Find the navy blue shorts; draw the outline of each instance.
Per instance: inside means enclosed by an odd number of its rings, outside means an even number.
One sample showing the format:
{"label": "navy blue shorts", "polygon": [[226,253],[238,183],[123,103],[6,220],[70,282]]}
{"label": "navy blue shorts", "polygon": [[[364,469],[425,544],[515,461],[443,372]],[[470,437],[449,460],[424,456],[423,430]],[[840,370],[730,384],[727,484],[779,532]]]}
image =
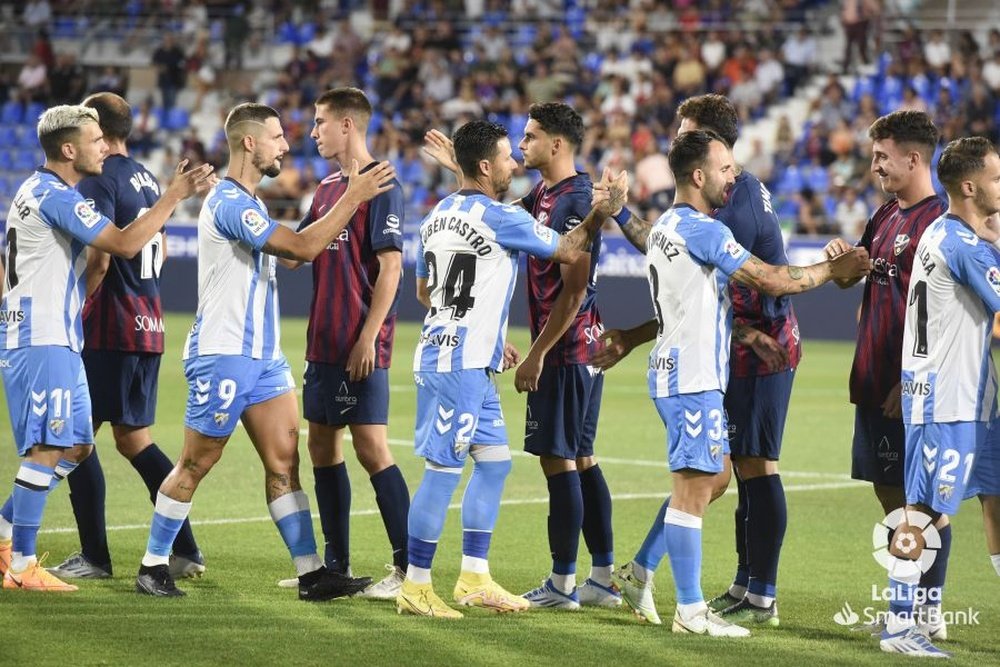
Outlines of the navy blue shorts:
{"label": "navy blue shorts", "polygon": [[303,392],[303,412],[307,421],[328,426],[342,426],[352,424],[388,424],[389,391],[388,368],[375,368],[370,376],[363,381],[351,382],[345,366],[313,362],[308,362],[304,373]]}
{"label": "navy blue shorts", "polygon": [[111,350],[89,350],[83,349],[82,357],[91,393],[92,413],[94,423],[109,422],[113,425],[144,427],[154,424],[158,387],[158,377],[162,355],[154,353],[136,353]]}
{"label": "navy blue shorts", "polygon": [[886,486],[903,487],[905,467],[905,433],[902,419],[891,419],[884,416],[881,407],[856,406],[855,426],[852,453],[852,478]]}
{"label": "navy blue shorts", "polygon": [[758,457],[775,461],[779,460],[784,429],[794,377],[794,370],[760,376],[730,378],[724,401],[727,417],[730,449],[733,457]]}
{"label": "navy blue shorts", "polygon": [[528,393],[527,400],[525,434],[525,451],[532,454],[550,456],[570,460],[593,455],[603,387],[604,374],[591,367],[581,364],[564,366],[544,366],[539,378],[537,391]]}

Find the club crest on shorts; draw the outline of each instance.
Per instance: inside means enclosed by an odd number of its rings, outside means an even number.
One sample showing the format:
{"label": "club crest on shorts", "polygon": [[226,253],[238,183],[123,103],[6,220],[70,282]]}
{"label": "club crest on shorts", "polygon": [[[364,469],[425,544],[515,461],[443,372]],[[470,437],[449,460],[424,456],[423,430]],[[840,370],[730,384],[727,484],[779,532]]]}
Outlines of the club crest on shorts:
{"label": "club crest on shorts", "polygon": [[52,419],[49,423],[49,428],[52,433],[58,436],[62,433],[65,427],[65,419]]}
{"label": "club crest on shorts", "polygon": [[215,412],[213,418],[217,426],[222,427],[228,422],[229,416],[229,412]]}

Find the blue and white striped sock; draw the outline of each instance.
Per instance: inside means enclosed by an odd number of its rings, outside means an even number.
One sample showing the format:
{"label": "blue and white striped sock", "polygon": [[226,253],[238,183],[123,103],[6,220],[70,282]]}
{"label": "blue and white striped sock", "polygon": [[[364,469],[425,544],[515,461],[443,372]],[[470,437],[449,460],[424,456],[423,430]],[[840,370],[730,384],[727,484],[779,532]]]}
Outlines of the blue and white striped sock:
{"label": "blue and white striped sock", "polygon": [[147,549],[142,561],[142,565],[150,567],[158,565],[168,565],[174,540],[191,509],[191,502],[181,502],[168,497],[163,492],[158,492],[147,545]]}
{"label": "blue and white striped sock", "polygon": [[318,556],[308,498],[302,489],[276,498],[268,505],[269,513],[289,551],[299,576],[319,569],[324,565]]}

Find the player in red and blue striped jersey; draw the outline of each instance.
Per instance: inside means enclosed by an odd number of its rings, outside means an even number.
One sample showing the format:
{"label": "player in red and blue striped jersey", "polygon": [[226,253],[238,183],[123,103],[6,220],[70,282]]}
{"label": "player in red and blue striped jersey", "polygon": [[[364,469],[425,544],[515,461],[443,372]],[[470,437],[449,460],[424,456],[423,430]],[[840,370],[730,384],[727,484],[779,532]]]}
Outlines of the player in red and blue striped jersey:
{"label": "player in red and blue striped jersey", "polygon": [[[328,569],[345,573],[349,570],[349,528],[351,488],[343,453],[345,426],[350,430],[355,454],[369,476],[393,552],[391,573],[361,594],[367,597],[394,600],[405,576],[407,561],[407,519],[410,501],[407,485],[389,450],[387,428],[389,400],[388,369],[390,365],[402,268],[402,229],[405,202],[401,185],[393,180],[395,187],[360,205],[346,228],[312,263],[314,289],[307,334],[306,368],[303,393],[304,413],[309,425],[308,445],[315,478],[317,501],[326,544],[325,559]],[[373,108],[362,90],[343,86],[323,93],[316,102],[313,136],[320,155],[346,168],[356,161],[363,173],[377,164],[366,145],[366,132]],[[338,202],[349,184],[343,171],[338,171],[321,181],[300,230],[310,225]]]}
{"label": "player in red and blue striped jersey", "polygon": [[[890,199],[872,215],[857,246],[868,249],[874,266],[864,286],[856,350],[850,377],[850,401],[856,405],[852,460],[852,477],[872,483],[877,497],[886,515],[905,505],[904,484],[905,437],[901,401],[901,365],[907,295],[916,249],[926,228],[947,210],[947,203],[935,193],[930,169],[940,134],[926,113],[915,111],[897,111],[875,120],[868,132],[873,141],[871,170]],[[945,514],[939,527],[941,542],[934,564],[921,576],[920,586],[938,590],[944,583],[951,543],[951,529]],[[932,640],[943,638],[947,631],[943,623],[938,623],[929,629]],[[830,258],[847,248],[836,240],[825,248]],[[928,606],[940,605],[940,590],[931,598]],[[855,283],[841,283],[844,288]]]}
{"label": "player in red and blue striped jersey", "polygon": [[[84,348],[82,355],[90,389],[95,433],[104,422],[110,422],[116,447],[142,477],[153,501],[160,485],[174,466],[154,442],[149,429],[155,418],[159,368],[165,341],[160,299],[160,269],[165,257],[165,236],[161,230],[132,258],[114,257],[93,247],[88,251],[87,282],[88,299],[83,310]],[[95,209],[123,228],[153,206],[162,193],[159,183],[147,169],[129,156],[126,143],[133,123],[129,103],[114,93],[98,93],[85,100],[83,105],[95,109],[109,150],[101,174],[85,177],[76,187]],[[110,578],[112,569],[105,524],[105,478],[95,449],[68,478],[71,499],[82,549],[52,571],[62,578]],[[185,523],[175,542],[171,568],[175,577],[202,575],[204,562],[188,522]]]}

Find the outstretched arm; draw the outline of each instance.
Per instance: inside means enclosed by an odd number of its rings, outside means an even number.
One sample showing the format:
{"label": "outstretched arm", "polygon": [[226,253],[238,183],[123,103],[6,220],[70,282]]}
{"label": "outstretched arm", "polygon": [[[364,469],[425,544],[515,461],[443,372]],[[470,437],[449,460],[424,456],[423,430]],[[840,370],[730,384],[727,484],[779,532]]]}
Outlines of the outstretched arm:
{"label": "outstretched arm", "polygon": [[628,186],[627,175],[624,171],[611,181],[610,173],[606,170],[601,182],[607,186],[608,196],[593,207],[584,220],[570,232],[560,236],[556,251],[549,259],[554,262],[569,264],[576,262],[581,253],[589,252],[590,246],[594,237],[602,224],[612,211],[623,207],[626,199]]}
{"label": "outstretched arm", "polygon": [[773,296],[799,293],[810,290],[831,280],[846,280],[859,279],[870,273],[870,262],[867,251],[862,248],[853,248],[835,258],[808,267],[771,265],[752,255],[743,265],[732,274],[733,279],[758,291]]}

